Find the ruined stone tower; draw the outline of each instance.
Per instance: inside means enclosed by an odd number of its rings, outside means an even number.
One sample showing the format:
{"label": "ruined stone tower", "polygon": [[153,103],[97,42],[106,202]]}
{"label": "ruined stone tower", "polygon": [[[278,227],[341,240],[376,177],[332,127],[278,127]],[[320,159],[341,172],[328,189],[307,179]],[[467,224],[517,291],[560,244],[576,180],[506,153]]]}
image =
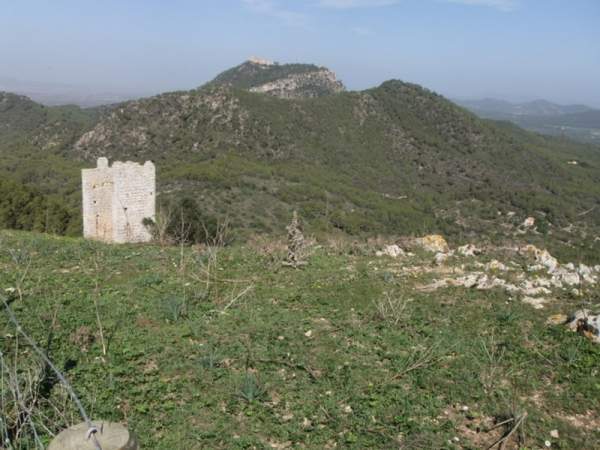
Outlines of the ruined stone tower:
{"label": "ruined stone tower", "polygon": [[115,162],[109,167],[108,158],[98,158],[96,169],[82,169],[83,209],[83,219],[84,237],[101,241],[118,243],[135,242],[148,242],[151,238],[151,234],[142,223],[145,218],[155,218],[155,165],[149,160],[142,165],[132,162]]}

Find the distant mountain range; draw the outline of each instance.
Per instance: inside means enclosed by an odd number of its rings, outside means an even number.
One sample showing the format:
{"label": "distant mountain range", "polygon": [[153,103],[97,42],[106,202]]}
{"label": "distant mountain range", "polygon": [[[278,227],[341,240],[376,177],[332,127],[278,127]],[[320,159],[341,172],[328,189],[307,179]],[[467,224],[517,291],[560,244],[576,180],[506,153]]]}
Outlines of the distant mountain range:
{"label": "distant mountain range", "polygon": [[4,91],[26,96],[35,101],[47,106],[76,105],[82,107],[92,107],[113,104],[145,96],[142,93],[113,92],[109,90],[93,91],[82,86],[74,86],[66,84],[26,81],[16,79],[7,77],[0,77],[0,92]]}
{"label": "distant mountain range", "polygon": [[562,105],[543,100],[539,100],[523,103],[513,103],[501,100],[488,98],[479,100],[453,100],[458,104],[472,111],[480,117],[495,120],[505,120],[510,121],[526,129],[540,133],[559,136],[565,136],[585,142],[600,143],[600,110],[584,105],[577,104],[569,105]]}

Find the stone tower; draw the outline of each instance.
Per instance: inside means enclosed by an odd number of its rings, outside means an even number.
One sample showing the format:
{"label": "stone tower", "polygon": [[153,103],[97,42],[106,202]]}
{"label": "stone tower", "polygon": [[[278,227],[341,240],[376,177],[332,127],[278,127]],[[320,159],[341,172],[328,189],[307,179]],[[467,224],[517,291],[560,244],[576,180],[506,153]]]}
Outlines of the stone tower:
{"label": "stone tower", "polygon": [[96,169],[82,169],[83,211],[83,218],[84,238],[116,243],[145,242],[151,240],[151,234],[142,223],[145,218],[155,219],[155,165],[149,160],[142,165],[132,162],[115,162],[109,167],[108,158],[98,158]]}

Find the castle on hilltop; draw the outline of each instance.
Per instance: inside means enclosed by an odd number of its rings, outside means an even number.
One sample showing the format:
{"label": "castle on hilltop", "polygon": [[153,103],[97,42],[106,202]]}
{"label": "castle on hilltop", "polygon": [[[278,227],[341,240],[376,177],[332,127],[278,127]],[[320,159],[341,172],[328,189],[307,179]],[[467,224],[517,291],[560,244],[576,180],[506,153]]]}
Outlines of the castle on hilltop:
{"label": "castle on hilltop", "polygon": [[276,65],[276,63],[270,60],[253,56],[251,57],[247,60],[251,63],[259,65],[270,66]]}
{"label": "castle on hilltop", "polygon": [[115,162],[110,166],[107,158],[98,158],[96,169],[82,169],[83,218],[84,237],[105,242],[116,243],[143,242],[150,241],[152,237],[149,231],[143,223],[145,218],[155,219],[155,165],[149,160],[142,165],[132,162]]}

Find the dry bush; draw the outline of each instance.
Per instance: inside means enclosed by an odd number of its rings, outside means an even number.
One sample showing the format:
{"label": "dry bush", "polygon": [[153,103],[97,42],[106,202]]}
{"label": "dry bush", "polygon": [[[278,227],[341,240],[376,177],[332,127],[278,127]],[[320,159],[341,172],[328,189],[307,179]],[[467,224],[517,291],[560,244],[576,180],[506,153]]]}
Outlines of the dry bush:
{"label": "dry bush", "polygon": [[366,242],[361,242],[354,238],[344,235],[330,235],[325,240],[325,247],[330,255],[344,256],[347,255],[367,255],[368,253]]}
{"label": "dry bush", "polygon": [[306,265],[306,245],[301,222],[297,213],[297,211],[294,211],[291,223],[286,228],[288,233],[287,244],[287,255],[284,261],[284,265],[296,268]]}
{"label": "dry bush", "polygon": [[143,223],[146,227],[152,236],[153,241],[162,246],[165,246],[173,244],[174,238],[169,232],[169,227],[173,220],[173,212],[171,206],[167,205],[168,206],[158,207],[154,220],[150,219],[151,218],[144,219]]}
{"label": "dry bush", "polygon": [[26,347],[19,343],[15,336],[13,343],[14,347],[11,355],[0,352],[0,447],[15,450],[38,448],[43,448],[42,437],[52,436],[66,425],[77,421],[77,414],[70,402],[69,395],[52,375],[48,367],[40,360],[32,356]]}
{"label": "dry bush", "polygon": [[393,325],[397,325],[402,322],[408,319],[407,305],[413,300],[392,295],[390,292],[385,292],[382,298],[374,301],[376,319]]}

